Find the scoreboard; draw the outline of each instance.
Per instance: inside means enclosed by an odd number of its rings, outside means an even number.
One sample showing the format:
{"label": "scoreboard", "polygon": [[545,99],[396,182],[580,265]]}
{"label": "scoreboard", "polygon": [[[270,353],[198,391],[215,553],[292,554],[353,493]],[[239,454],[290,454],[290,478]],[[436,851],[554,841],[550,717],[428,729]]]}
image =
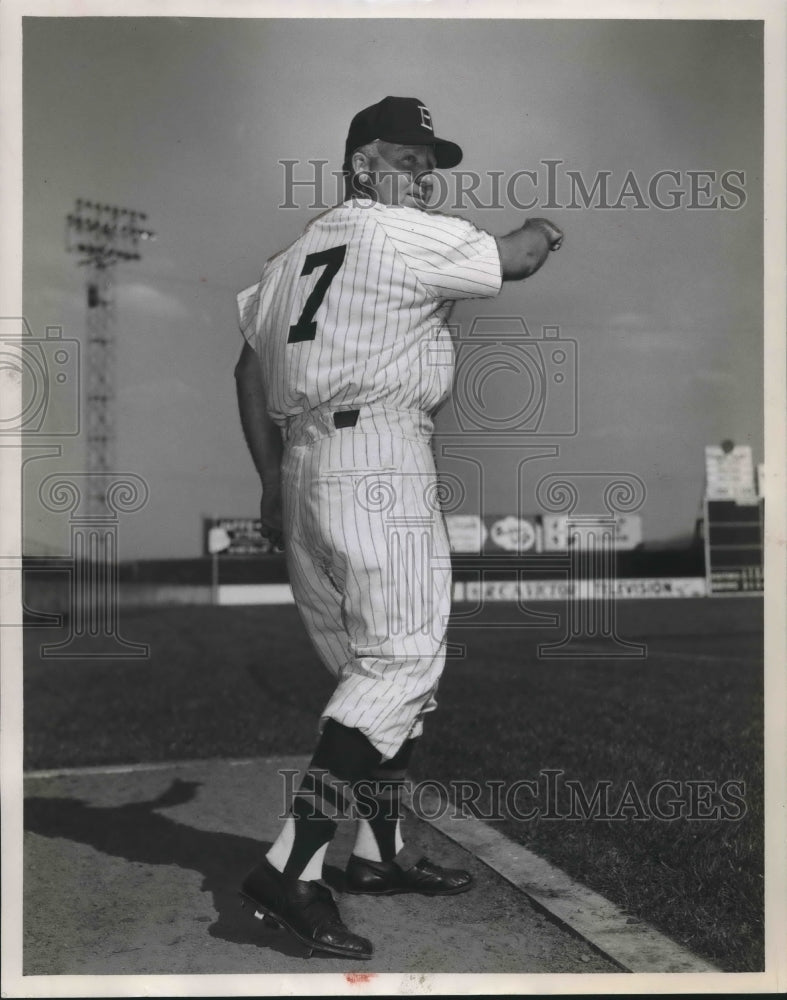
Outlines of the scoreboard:
{"label": "scoreboard", "polygon": [[705,557],[708,594],[763,592],[764,502],[762,498],[735,500],[715,500],[705,498]]}
{"label": "scoreboard", "polygon": [[752,447],[745,445],[737,446],[730,441],[718,446],[705,446],[705,495],[711,500],[729,500],[754,499],[756,495],[754,465]]}

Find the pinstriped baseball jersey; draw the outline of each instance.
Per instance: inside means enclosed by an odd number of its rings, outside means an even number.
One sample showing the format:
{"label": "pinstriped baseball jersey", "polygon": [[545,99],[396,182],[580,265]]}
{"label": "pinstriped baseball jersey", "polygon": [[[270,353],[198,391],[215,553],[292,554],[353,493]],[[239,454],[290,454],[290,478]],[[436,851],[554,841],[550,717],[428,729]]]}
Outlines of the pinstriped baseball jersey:
{"label": "pinstriped baseball jersey", "polygon": [[[315,219],[293,245],[267,262],[259,283],[238,294],[242,333],[260,357],[269,412],[279,425],[295,414],[321,406],[336,408],[374,404],[395,409],[433,411],[450,391],[453,353],[446,324],[453,299],[494,296],[502,285],[501,267],[495,238],[464,220],[402,206],[388,206],[366,199],[349,200]],[[425,353],[425,344],[439,349]]]}

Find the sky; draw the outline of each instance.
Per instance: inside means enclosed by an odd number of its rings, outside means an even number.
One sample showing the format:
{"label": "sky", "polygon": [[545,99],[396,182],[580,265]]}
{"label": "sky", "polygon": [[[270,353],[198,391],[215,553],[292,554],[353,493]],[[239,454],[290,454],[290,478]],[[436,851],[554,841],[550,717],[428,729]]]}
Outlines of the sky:
{"label": "sky", "polygon": [[[465,152],[460,169],[481,174],[480,198],[489,203],[492,170],[506,183],[522,170],[514,196],[538,203],[527,211],[504,194],[498,207],[447,208],[497,235],[512,231],[530,215],[552,218],[566,233],[564,246],[531,280],[506,284],[497,299],[462,302],[453,312],[460,352],[474,347],[479,329],[502,331],[503,352],[523,361],[519,369],[493,373],[483,387],[489,429],[469,441],[467,381],[437,419],[438,464],[467,487],[458,512],[539,513],[535,487],[545,474],[580,472],[637,476],[646,488],[641,513],[645,540],[655,544],[691,534],[703,494],[703,447],[729,437],[763,459],[762,146],[762,37],[755,21],[602,21],[94,17],[37,17],[24,20],[24,309],[36,337],[55,324],[66,338],[82,339],[85,327],[85,268],[64,248],[65,219],[79,197],[144,211],[157,239],[143,245],[143,260],[116,267],[118,471],[142,477],[150,489],[147,505],[119,522],[120,558],[185,557],[201,554],[203,516],[255,516],[260,490],[237,420],[233,368],[241,346],[234,294],[257,280],[266,259],[294,240],[319,209],[308,205],[308,189],[297,188],[287,209],[282,160],[297,160],[296,177],[309,177],[309,160],[325,160],[326,203],[335,202],[329,171],[339,170],[348,123],[357,111],[389,94],[420,97],[431,110],[437,134],[458,142]],[[42,475],[83,468],[81,436],[62,440],[62,456],[28,462],[23,482],[26,553],[56,552],[68,544],[68,520],[43,509],[35,491]],[[543,345],[543,327],[556,328],[567,346],[562,370],[578,397],[547,395],[541,426],[508,438],[494,428],[533,391],[532,372],[553,375]],[[588,191],[599,176],[607,177],[608,206],[571,204],[571,176],[581,176]],[[674,171],[651,194],[650,180],[661,171]],[[678,208],[668,206],[674,188],[682,192]],[[528,458],[519,487],[514,469]]]}

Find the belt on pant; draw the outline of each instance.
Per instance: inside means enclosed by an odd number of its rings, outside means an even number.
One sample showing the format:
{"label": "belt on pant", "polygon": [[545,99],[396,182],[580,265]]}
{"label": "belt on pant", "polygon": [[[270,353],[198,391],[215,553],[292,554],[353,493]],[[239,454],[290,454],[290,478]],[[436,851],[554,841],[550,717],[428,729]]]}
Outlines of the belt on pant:
{"label": "belt on pant", "polygon": [[350,427],[354,427],[357,423],[360,411],[359,409],[350,409],[337,411],[333,413],[333,421],[335,428],[340,429]]}
{"label": "belt on pant", "polygon": [[397,435],[407,437],[430,438],[434,423],[429,415],[421,411],[396,409],[374,405],[357,408],[347,408],[331,409],[320,407],[289,416],[283,426],[284,437],[287,442],[314,440],[320,436],[346,428],[364,427],[363,417],[368,416],[374,419],[368,424],[370,432]]}

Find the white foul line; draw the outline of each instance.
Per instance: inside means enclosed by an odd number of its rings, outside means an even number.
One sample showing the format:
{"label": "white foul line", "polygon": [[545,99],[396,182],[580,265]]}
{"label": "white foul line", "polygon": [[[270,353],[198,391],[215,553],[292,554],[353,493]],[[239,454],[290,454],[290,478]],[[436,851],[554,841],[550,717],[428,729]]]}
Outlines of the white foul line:
{"label": "white foul line", "polygon": [[451,816],[451,809],[436,795],[419,796],[419,810],[414,814],[463,847],[524,894],[539,908],[591,944],[594,948],[629,973],[705,973],[722,971],[676,943],[646,923],[632,918],[607,899],[571,879],[566,873],[510,839],[481,820],[471,816]]}
{"label": "white foul line", "polygon": [[190,759],[162,762],[152,762],[122,765],[103,765],[30,771],[24,772],[24,780],[34,780],[76,776],[96,776],[151,772],[188,767],[197,767],[209,764],[225,764],[229,766],[242,766],[256,764],[274,763],[286,758],[265,758],[231,759],[216,758],[212,759]]}

